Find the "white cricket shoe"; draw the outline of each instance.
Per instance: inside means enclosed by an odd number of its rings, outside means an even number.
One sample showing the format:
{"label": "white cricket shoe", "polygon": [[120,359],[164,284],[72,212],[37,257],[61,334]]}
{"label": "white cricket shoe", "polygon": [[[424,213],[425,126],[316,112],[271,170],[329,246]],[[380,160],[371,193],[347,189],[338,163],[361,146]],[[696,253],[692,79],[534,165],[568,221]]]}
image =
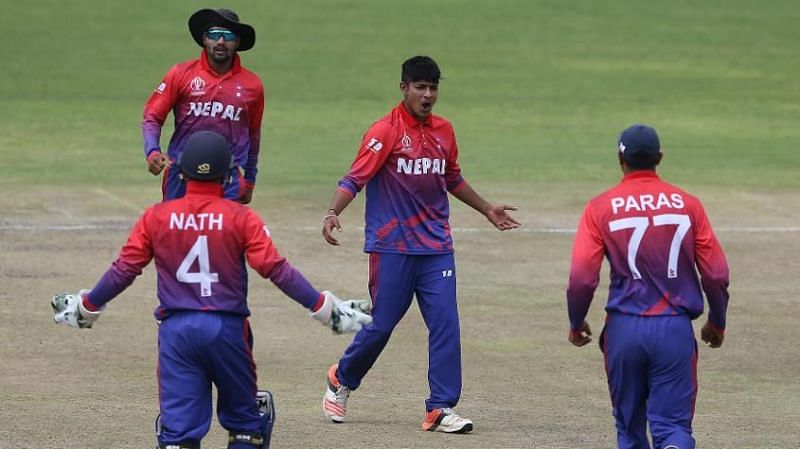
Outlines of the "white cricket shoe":
{"label": "white cricket shoe", "polygon": [[327,387],[323,399],[322,408],[325,415],[335,423],[342,423],[346,414],[346,406],[350,391],[348,387],[341,385],[336,375],[338,364],[334,364],[327,370]]}
{"label": "white cricket shoe", "polygon": [[422,430],[427,431],[434,431],[448,433],[470,433],[473,429],[473,424],[471,420],[462,417],[458,415],[450,408],[439,408],[428,412],[422,424]]}

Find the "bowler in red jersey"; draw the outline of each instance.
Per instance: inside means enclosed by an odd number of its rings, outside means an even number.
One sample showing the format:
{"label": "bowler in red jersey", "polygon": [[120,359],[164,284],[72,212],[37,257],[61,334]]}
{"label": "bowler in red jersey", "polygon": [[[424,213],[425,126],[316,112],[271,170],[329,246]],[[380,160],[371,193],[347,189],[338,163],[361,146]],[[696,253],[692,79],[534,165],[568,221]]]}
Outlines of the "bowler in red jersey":
{"label": "bowler in red jersey", "polygon": [[585,319],[596,288],[603,257],[608,259],[611,270],[606,322],[599,342],[604,357],[620,449],[651,449],[645,428],[649,425],[655,449],[693,449],[692,427],[697,391],[697,346],[691,321],[704,313],[704,294],[709,304],[708,318],[701,331],[701,339],[714,349],[720,347],[724,339],[728,294],[729,271],[726,258],[699,199],[675,186],[662,181],[655,171],[663,156],[657,132],[651,126],[636,124],[623,131],[617,142],[618,160],[624,176],[619,184],[589,201],[580,219],[574,244],[567,296],[570,324],[569,341],[580,348],[591,341],[592,330]]}
{"label": "bowler in red jersey", "polygon": [[[223,135],[230,146],[235,161],[225,178],[224,197],[247,204],[251,201],[256,180],[261,138],[261,123],[264,106],[264,89],[259,77],[242,66],[238,53],[252,48],[255,43],[255,31],[253,27],[240,21],[236,13],[228,9],[201,9],[189,18],[189,29],[194,41],[203,48],[199,58],[174,65],[158,85],[145,105],[142,124],[144,151],[149,171],[155,176],[164,172],[162,180],[162,193],[165,200],[178,198],[184,195],[186,186],[174,164],[178,159],[189,136],[199,131],[213,131]],[[166,153],[162,152],[160,141],[162,128],[170,111],[174,114],[175,128]]]}
{"label": "bowler in red jersey", "polygon": [[456,271],[449,217],[448,192],[481,213],[499,230],[515,229],[520,224],[507,212],[517,208],[504,204],[489,204],[463,178],[458,162],[458,148],[453,127],[449,121],[431,112],[438,99],[440,74],[439,66],[428,56],[415,56],[402,64],[400,88],[403,100],[385,116],[374,123],[365,134],[350,170],[339,182],[329,209],[323,219],[322,235],[329,244],[339,245],[333,230],[342,231],[339,216],[362,188],[366,187],[366,218],[364,251],[369,253],[369,290],[374,307],[372,324],[358,333],[339,361],[327,372],[327,387],[323,400],[323,411],[333,422],[344,422],[349,391],[355,390],[380,355],[395,328],[410,306],[415,295],[429,331],[428,346],[430,396],[425,402],[425,414],[422,430],[452,433],[467,433],[473,429],[473,422],[452,411],[460,399],[462,382],[460,332],[456,295]]}

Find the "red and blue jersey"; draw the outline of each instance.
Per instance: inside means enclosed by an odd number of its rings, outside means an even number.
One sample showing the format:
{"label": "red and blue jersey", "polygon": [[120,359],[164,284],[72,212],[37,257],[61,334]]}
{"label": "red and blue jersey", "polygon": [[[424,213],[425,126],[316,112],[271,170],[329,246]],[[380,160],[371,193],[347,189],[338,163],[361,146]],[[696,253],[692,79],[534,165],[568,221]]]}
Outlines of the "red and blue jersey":
{"label": "red and blue jersey", "polygon": [[463,180],[457,161],[458,149],[453,128],[448,120],[432,114],[423,121],[418,121],[409,114],[401,102],[390,113],[373,124],[363,137],[360,148],[348,174],[340,180],[337,188],[353,197],[366,185],[365,251],[410,254],[440,254],[453,252],[453,244],[450,230],[448,192],[458,189]]}
{"label": "red and blue jersey", "polygon": [[246,263],[264,278],[268,278],[286,294],[311,310],[320,299],[320,293],[279,254],[272,241],[267,227],[256,213],[246,206],[222,198],[222,186],[217,183],[206,183],[189,181],[185,197],[157,204],[147,209],[134,226],[118,257],[88,295],[89,304],[99,309],[129,286],[151,260],[155,259],[159,305],[155,312],[156,319],[163,319],[173,311],[186,310],[217,311],[248,316],[247,295],[248,281]]}
{"label": "red and blue jersey", "polygon": [[674,315],[685,314],[693,319],[702,314],[704,306],[701,289],[706,295],[709,305],[709,321],[720,329],[725,329],[728,294],[729,271],[725,255],[715,235],[701,202],[695,197],[676,187],[663,181],[652,171],[635,171],[624,176],[618,185],[592,199],[581,216],[574,243],[567,298],[572,331],[578,331],[587,313],[597,285],[603,256],[607,257],[610,265],[610,286],[606,311],[611,312],[644,316]]}
{"label": "red and blue jersey", "polygon": [[220,76],[209,65],[204,51],[198,59],[183,62],[172,67],[158,86],[145,105],[142,125],[145,158],[154,150],[160,151],[160,137],[162,127],[170,111],[175,115],[174,131],[168,147],[168,155],[171,161],[175,162],[189,136],[198,131],[214,131],[224,136],[230,145],[236,166],[243,168],[246,181],[251,187],[255,184],[260,146],[261,123],[264,107],[264,93],[263,86],[258,76],[241,66],[238,54],[234,56],[232,69]]}

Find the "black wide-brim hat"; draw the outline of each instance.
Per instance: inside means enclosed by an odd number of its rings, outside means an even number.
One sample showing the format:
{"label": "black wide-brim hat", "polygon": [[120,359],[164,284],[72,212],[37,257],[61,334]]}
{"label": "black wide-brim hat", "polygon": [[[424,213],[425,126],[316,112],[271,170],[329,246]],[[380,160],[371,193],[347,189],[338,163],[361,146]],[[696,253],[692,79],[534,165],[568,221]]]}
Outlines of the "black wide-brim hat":
{"label": "black wide-brim hat", "polygon": [[239,37],[240,41],[238,51],[245,51],[251,49],[255,43],[255,31],[253,27],[247,24],[240,22],[238,16],[234,11],[227,9],[203,9],[196,12],[189,18],[188,25],[192,36],[199,46],[203,47],[203,33],[207,31],[210,27],[215,26],[226,28],[232,31]]}

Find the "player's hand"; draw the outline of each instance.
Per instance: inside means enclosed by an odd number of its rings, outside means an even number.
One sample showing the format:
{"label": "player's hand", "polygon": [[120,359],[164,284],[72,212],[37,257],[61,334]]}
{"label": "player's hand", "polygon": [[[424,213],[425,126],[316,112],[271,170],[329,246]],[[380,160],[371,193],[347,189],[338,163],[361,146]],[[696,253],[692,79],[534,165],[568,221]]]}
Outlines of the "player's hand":
{"label": "player's hand", "polygon": [[325,296],[324,304],[315,312],[311,313],[311,316],[332,329],[336,334],[358,332],[363,326],[372,323],[372,317],[369,315],[371,304],[369,300],[350,300],[342,301],[331,292],[325,291],[321,293]]}
{"label": "player's hand", "polygon": [[576,332],[570,331],[568,339],[574,345],[578,347],[584,346],[593,340],[591,337],[592,333],[589,324],[584,320],[581,325],[580,329]]}
{"label": "player's hand", "polygon": [[326,241],[330,244],[335,246],[339,246],[339,241],[333,236],[333,230],[336,229],[340,233],[342,229],[337,215],[333,214],[327,214],[323,219],[323,223],[322,234]]}
{"label": "player's hand", "polygon": [[724,338],[724,330],[720,329],[714,325],[708,320],[704,325],[701,330],[701,338],[709,347],[714,348],[719,348],[723,344]]}
{"label": "player's hand", "polygon": [[508,214],[507,211],[513,211],[517,210],[517,207],[505,204],[499,205],[491,205],[486,211],[485,215],[490,222],[498,229],[502,231],[513,229],[519,227],[521,224]]}
{"label": "player's hand", "polygon": [[84,328],[91,328],[102,312],[102,309],[94,312],[86,309],[83,304],[84,295],[90,292],[84,289],[75,294],[67,293],[61,293],[53,296],[50,303],[54,313],[54,322],[60,324],[65,324],[70,327],[83,329]]}
{"label": "player's hand", "polygon": [[242,204],[248,204],[250,203],[252,199],[253,189],[248,187],[243,188],[243,192],[238,201]]}
{"label": "player's hand", "polygon": [[169,159],[159,151],[152,151],[148,156],[147,160],[148,166],[148,170],[151,174],[155,175],[159,175],[165,167],[169,165]]}

